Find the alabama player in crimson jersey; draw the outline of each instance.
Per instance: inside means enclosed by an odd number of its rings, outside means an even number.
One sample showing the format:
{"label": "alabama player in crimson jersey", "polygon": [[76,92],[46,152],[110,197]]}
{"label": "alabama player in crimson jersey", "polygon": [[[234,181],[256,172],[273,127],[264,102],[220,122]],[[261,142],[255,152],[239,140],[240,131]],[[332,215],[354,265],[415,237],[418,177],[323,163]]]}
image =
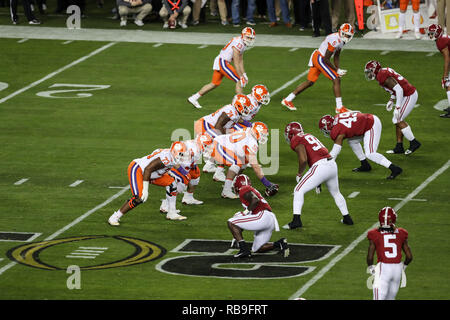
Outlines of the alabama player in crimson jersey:
{"label": "alabama player in crimson jersey", "polygon": [[[431,24],[428,29],[428,35],[430,39],[435,41],[437,48],[441,53],[444,59],[444,64],[442,80],[441,79],[442,88],[446,90],[448,100],[450,106],[450,77],[449,73],[450,69],[450,37],[444,34],[443,28],[439,25],[435,24]],[[442,114],[439,116],[446,118],[450,118],[450,107],[446,109],[445,108],[446,114]]]}
{"label": "alabama player in crimson jersey", "polygon": [[[409,83],[408,80],[391,68],[386,67],[382,68],[380,62],[371,59],[365,66],[364,70],[366,79],[370,81],[376,79],[381,87],[391,94],[391,97],[386,106],[386,110],[390,112],[393,108],[394,102],[395,99],[395,107],[392,120],[396,128],[397,143],[393,150],[388,150],[387,153],[403,153],[407,155],[410,154],[416,150],[421,146],[420,142],[416,140],[411,128],[405,120],[406,118],[414,108],[418,98],[418,94],[416,88]],[[405,151],[403,147],[403,135],[410,143],[410,147]]]}
{"label": "alabama player in crimson jersey", "polygon": [[[347,71],[340,68],[340,54],[343,46],[351,40],[354,34],[354,29],[349,23],[344,23],[340,28],[338,32],[330,34],[326,38],[321,44],[319,48],[312,53],[308,66],[310,67],[306,81],[297,86],[295,90],[282,100],[281,104],[292,110],[296,110],[296,108],[292,102],[296,96],[311,86],[317,81],[320,74],[322,74],[333,82],[333,90],[336,100],[336,113],[349,111],[342,105],[342,100],[340,84],[340,78],[345,75]],[[330,61],[333,56],[334,58],[334,64]]]}
{"label": "alabama player in crimson jersey", "polygon": [[[169,175],[169,171],[173,168],[176,168],[179,174],[187,183],[189,179],[189,173],[180,166],[180,163],[188,161],[189,155],[185,143],[181,141],[177,141],[171,144],[170,149],[157,149],[149,155],[135,159],[128,165],[128,175],[130,184],[130,188],[132,192],[132,198],[126,201],[119,210],[113,213],[108,220],[109,224],[115,226],[120,225],[119,221],[122,216],[142,203],[146,202],[149,194],[148,189],[150,184],[152,184],[165,187],[167,196],[172,196],[177,194],[177,182],[173,176]],[[169,203],[169,209],[167,213],[166,218],[170,220],[183,220],[187,218],[176,213],[175,203]]]}
{"label": "alabama player in crimson jersey", "polygon": [[[374,275],[373,290],[373,300],[394,300],[401,284],[402,276],[406,283],[406,278],[404,271],[409,264],[413,259],[411,250],[408,244],[408,234],[407,230],[395,226],[397,216],[393,208],[389,207],[383,207],[379,213],[379,218],[380,226],[368,232],[367,237],[369,241],[369,245],[367,257],[367,263],[369,272]],[[375,251],[377,255],[377,266],[373,265]],[[402,250],[405,254],[405,259],[402,263]]]}
{"label": "alabama player in crimson jersey", "polygon": [[[348,211],[345,199],[339,190],[338,175],[338,171],[336,163],[329,153],[325,146],[313,135],[304,132],[300,122],[290,122],[285,129],[285,137],[292,150],[297,153],[298,159],[298,165],[297,184],[294,190],[293,211],[293,220],[282,228],[293,229],[302,227],[302,222],[300,217],[304,201],[304,195],[311,190],[319,186],[320,184],[325,183],[343,217],[341,222],[348,225],[354,224]],[[309,166],[309,170],[303,175],[307,165]]]}
{"label": "alabama player in crimson jersey", "polygon": [[[251,186],[251,182],[248,176],[242,174],[236,177],[233,186],[235,193],[239,195],[240,200],[245,210],[236,213],[233,217],[228,220],[228,227],[233,237],[233,245],[237,241],[240,251],[233,257],[244,258],[252,256],[250,251],[262,253],[272,250],[280,251],[285,258],[289,255],[289,247],[286,239],[282,238],[275,242],[269,243],[273,230],[279,231],[277,219],[270,206],[257,190]],[[254,239],[251,251],[249,250],[245,241],[242,235],[243,230],[254,231]]]}
{"label": "alabama player in crimson jersey", "polygon": [[[237,94],[243,94],[243,88],[248,84],[248,78],[244,68],[243,53],[250,47],[254,46],[255,36],[255,31],[249,27],[245,27],[242,31],[240,36],[235,37],[220,51],[219,55],[215,58],[213,66],[213,74],[212,81],[202,87],[199,91],[188,98],[188,101],[197,108],[202,108],[198,101],[202,96],[219,86],[224,76],[236,83],[235,90]],[[233,60],[234,67],[230,64]]]}
{"label": "alabama player in crimson jersey", "polygon": [[[371,169],[363,170],[364,161],[367,161],[366,158],[380,165],[390,169],[391,173],[386,179],[393,179],[401,173],[402,169],[394,164],[381,154],[377,152],[378,145],[380,140],[382,127],[380,119],[376,115],[357,112],[356,111],[337,114],[334,118],[329,115],[323,116],[319,121],[319,128],[323,133],[334,141],[334,144],[330,154],[335,160],[342,149],[343,139],[348,139],[349,144],[355,154],[361,162],[362,166],[355,171],[368,171]],[[364,143],[364,152],[360,142],[362,139]]]}

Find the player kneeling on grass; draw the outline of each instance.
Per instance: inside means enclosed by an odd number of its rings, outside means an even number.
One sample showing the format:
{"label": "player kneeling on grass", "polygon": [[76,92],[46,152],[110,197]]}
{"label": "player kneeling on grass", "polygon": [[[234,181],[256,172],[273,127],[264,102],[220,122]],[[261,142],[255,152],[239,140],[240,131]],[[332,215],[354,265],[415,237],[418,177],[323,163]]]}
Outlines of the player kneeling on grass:
{"label": "player kneeling on grass", "polygon": [[214,140],[213,145],[213,149],[210,155],[218,163],[229,167],[224,184],[223,190],[221,194],[222,198],[228,198],[233,199],[238,198],[238,195],[234,194],[232,190],[232,184],[235,177],[249,165],[252,167],[256,175],[266,188],[265,195],[272,196],[278,192],[279,186],[271,182],[266,178],[260,165],[257,160],[257,155],[259,144],[263,144],[267,142],[269,133],[266,125],[261,122],[254,122],[251,128],[224,135],[217,136]]}
{"label": "player kneeling on grass", "polygon": [[[297,153],[298,159],[298,173],[296,177],[298,183],[294,189],[293,212],[293,220],[282,228],[287,229],[294,229],[302,227],[301,213],[304,202],[304,195],[311,190],[315,188],[317,193],[320,193],[320,187],[322,183],[325,183],[343,217],[341,222],[347,225],[353,225],[353,221],[349,214],[345,199],[339,190],[338,171],[336,163],[329,153],[326,147],[314,136],[308,133],[304,133],[302,126],[299,122],[290,122],[285,129],[285,137],[292,150]],[[303,175],[307,165],[311,168]]]}
{"label": "player kneeling on grass", "polygon": [[[378,217],[380,224],[378,228],[373,229],[368,232],[367,237],[369,241],[369,245],[367,257],[368,272],[374,276],[373,289],[373,300],[394,300],[400,287],[406,286],[406,278],[405,269],[413,259],[411,250],[408,244],[408,233],[406,229],[396,227],[395,225],[397,216],[394,209],[390,207],[385,207],[380,210]],[[373,259],[376,251],[378,264],[373,266]],[[405,259],[402,263],[402,250],[405,254]]]}
{"label": "player kneeling on grass", "polygon": [[[172,144],[170,149],[158,149],[149,155],[133,160],[128,167],[128,174],[130,186],[132,193],[132,198],[126,201],[119,210],[113,213],[108,220],[109,224],[115,226],[120,225],[120,220],[122,216],[142,203],[146,202],[148,198],[148,192],[149,184],[153,184],[165,187],[167,196],[172,196],[177,193],[177,181],[168,172],[173,168],[177,169],[180,175],[185,175],[187,179],[189,174],[178,163],[187,162],[190,156],[184,143],[185,142],[177,141]],[[183,220],[187,218],[176,213],[175,202],[169,200],[169,209],[166,218],[170,220]]]}
{"label": "player kneeling on grass", "polygon": [[[245,210],[237,213],[228,220],[228,227],[234,239],[232,243],[237,242],[240,250],[234,257],[241,258],[251,257],[251,252],[257,253],[261,253],[273,250],[279,250],[284,257],[289,256],[289,247],[286,239],[282,238],[275,242],[269,243],[273,230],[279,231],[277,219],[270,206],[257,190],[251,186],[251,182],[248,176],[242,174],[236,177],[233,186],[235,193],[239,195],[240,200]],[[254,231],[254,239],[251,251],[248,247],[242,235],[243,230]]]}

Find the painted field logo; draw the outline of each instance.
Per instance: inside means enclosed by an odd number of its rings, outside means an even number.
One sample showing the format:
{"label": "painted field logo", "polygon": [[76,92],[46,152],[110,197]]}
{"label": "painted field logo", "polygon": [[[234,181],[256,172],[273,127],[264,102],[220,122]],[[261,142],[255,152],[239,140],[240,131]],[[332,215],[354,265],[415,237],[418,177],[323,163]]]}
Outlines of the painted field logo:
{"label": "painted field logo", "polygon": [[43,251],[51,247],[72,242],[100,239],[112,239],[120,241],[135,248],[133,253],[121,259],[105,263],[80,267],[80,270],[96,270],[119,267],[122,267],[149,262],[159,258],[165,255],[166,250],[162,247],[149,241],[123,236],[92,235],[94,236],[81,236],[58,239],[25,244],[11,249],[7,252],[7,256],[12,260],[24,265],[47,270],[65,270],[65,267],[60,267],[49,264],[41,260],[40,255]]}

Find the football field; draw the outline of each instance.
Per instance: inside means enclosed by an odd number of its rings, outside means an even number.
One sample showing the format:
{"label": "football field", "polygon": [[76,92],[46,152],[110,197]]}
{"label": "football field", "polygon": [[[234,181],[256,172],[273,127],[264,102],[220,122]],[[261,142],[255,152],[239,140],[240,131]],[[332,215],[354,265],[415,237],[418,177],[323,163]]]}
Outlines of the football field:
{"label": "football field", "polygon": [[[376,114],[384,124],[378,152],[384,153],[395,146],[395,130],[385,106],[390,97],[375,81],[366,82],[363,70],[367,60],[375,59],[406,77],[419,91],[418,105],[407,119],[422,147],[411,155],[385,155],[404,170],[394,181],[385,180],[390,171],[372,162],[372,171],[367,173],[351,172],[360,163],[346,142],[337,160],[340,186],[355,224],[351,226],[341,224],[339,211],[325,186],[321,194],[307,193],[302,213],[303,229],[274,231],[271,241],[286,237],[291,247],[291,254],[287,259],[275,254],[256,255],[248,261],[236,261],[229,246],[232,237],[225,222],[241,208],[239,200],[221,199],[222,184],[212,181],[212,174],[202,174],[195,196],[206,203],[200,206],[183,206],[179,194],[177,206],[188,219],[184,221],[168,221],[158,210],[166,190],[156,186],[150,186],[149,200],[122,218],[120,227],[111,227],[106,219],[130,197],[127,168],[133,159],[150,154],[155,148],[168,148],[173,140],[193,138],[193,122],[231,102],[235,84],[225,78],[220,87],[200,99],[203,109],[196,109],[185,100],[211,80],[213,60],[222,46],[189,44],[83,41],[0,38],[1,51],[0,68],[0,299],[68,299],[227,300],[286,300],[301,297],[310,300],[372,300],[372,292],[366,285],[367,231],[376,226],[379,210],[386,205],[396,208],[398,215],[397,225],[409,230],[409,242],[414,259],[407,271],[407,286],[399,291],[397,300],[447,300],[450,291],[449,218],[450,170],[449,119],[439,118],[440,110],[447,106],[445,93],[440,86],[443,60],[439,53],[377,50],[370,46],[365,50],[343,50],[340,66],[348,71],[341,83],[344,105],[349,109]],[[305,131],[315,135],[330,151],[333,143],[318,130],[318,121],[325,114],[334,114],[335,102],[330,81],[321,76],[315,85],[296,98],[297,111],[289,111],[279,102],[305,79],[311,48],[296,48],[256,46],[243,55],[249,80],[246,94],[254,84],[264,83],[272,94],[270,105],[262,107],[255,119],[267,123],[270,133],[268,145],[261,148],[259,156],[270,180],[280,185],[280,192],[269,200],[281,226],[291,221],[293,192],[298,165],[296,156],[284,139],[284,127],[291,121],[300,121]],[[261,192],[263,187],[250,168],[246,170],[254,185]],[[245,240],[252,242],[252,234],[244,231]]]}

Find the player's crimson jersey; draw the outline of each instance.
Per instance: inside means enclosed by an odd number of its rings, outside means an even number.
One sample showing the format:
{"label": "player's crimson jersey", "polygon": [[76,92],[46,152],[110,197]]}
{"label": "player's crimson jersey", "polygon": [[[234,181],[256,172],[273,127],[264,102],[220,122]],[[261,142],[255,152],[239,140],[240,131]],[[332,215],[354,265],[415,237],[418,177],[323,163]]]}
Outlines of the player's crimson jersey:
{"label": "player's crimson jersey", "polygon": [[246,200],[244,198],[244,194],[251,192],[259,198],[260,200],[256,207],[251,211],[251,214],[257,214],[262,211],[266,210],[272,212],[272,209],[268,203],[261,195],[256,189],[251,186],[246,185],[240,188],[239,193],[240,200],[242,204],[247,209],[250,203]]}
{"label": "player's crimson jersey", "polygon": [[374,242],[376,249],[377,257],[377,261],[385,263],[400,263],[402,260],[402,247],[404,243],[408,238],[408,231],[402,228],[397,228],[392,232],[381,230],[376,228],[369,231],[367,235],[368,239]]}
{"label": "player's crimson jersey", "polygon": [[360,136],[373,127],[374,119],[372,114],[369,114],[357,112],[346,112],[338,114],[334,117],[333,127],[330,133],[330,138],[334,141],[339,135],[344,134],[346,138],[350,138],[356,136]]}
{"label": "player's crimson jersey", "polygon": [[436,45],[438,50],[441,51],[445,48],[448,48],[450,51],[450,37],[446,35],[443,35],[436,40]]}
{"label": "player's crimson jersey", "polygon": [[376,78],[380,85],[381,86],[392,95],[395,95],[395,91],[391,89],[384,85],[385,81],[389,78],[391,77],[395,79],[400,86],[402,87],[404,96],[408,96],[412,94],[416,91],[416,88],[409,83],[408,80],[399,74],[394,70],[390,68],[383,68],[378,71]]}
{"label": "player's crimson jersey", "polygon": [[300,144],[304,145],[306,150],[309,168],[316,162],[322,159],[327,158],[331,158],[327,148],[314,136],[308,133],[303,134],[298,134],[291,139],[291,149],[295,151],[295,148]]}

